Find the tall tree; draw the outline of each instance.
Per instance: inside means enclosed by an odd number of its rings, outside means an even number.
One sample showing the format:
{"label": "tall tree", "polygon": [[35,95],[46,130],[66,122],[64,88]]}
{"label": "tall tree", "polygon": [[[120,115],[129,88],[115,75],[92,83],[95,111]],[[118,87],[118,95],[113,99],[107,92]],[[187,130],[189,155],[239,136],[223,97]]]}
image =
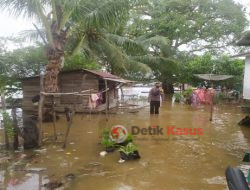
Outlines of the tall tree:
{"label": "tall tree", "polygon": [[39,45],[37,46],[31,46],[13,50],[14,51],[8,51],[6,52],[1,56],[4,61],[4,65],[9,68],[8,71],[9,76],[13,78],[19,78],[31,76],[39,75],[41,70],[44,70],[48,62],[45,54],[43,46]]}
{"label": "tall tree", "polygon": [[[145,4],[139,7],[133,11],[133,16],[127,30],[128,35],[133,39],[154,39],[151,44],[149,51],[150,54],[172,59],[179,63],[179,69],[168,67],[162,67],[158,76],[159,79],[167,85],[164,86],[171,86],[174,81],[178,80],[177,76],[182,70],[183,65],[186,61],[182,59],[195,53],[199,53],[209,51],[216,53],[220,52],[234,43],[239,37],[244,30],[248,23],[245,15],[245,11],[241,5],[237,4],[232,0],[160,0],[156,1],[152,0],[147,0]],[[158,43],[154,42],[158,39]]]}
{"label": "tall tree", "polygon": [[[36,18],[41,26],[41,30],[37,25],[33,24],[45,44],[46,55],[48,60],[48,64],[46,68],[45,81],[45,90],[49,92],[54,92],[58,91],[58,74],[63,66],[64,65],[65,49],[66,45],[70,44],[71,45],[69,53],[76,53],[82,45],[85,39],[90,39],[95,40],[99,39],[98,31],[102,29],[114,27],[118,25],[122,21],[124,17],[127,17],[130,6],[130,0],[52,0],[0,0],[0,6],[2,10],[7,10],[16,16],[23,16],[31,18]],[[68,40],[73,38],[76,33],[77,33],[75,44]],[[105,39],[99,38],[103,44],[107,43]]]}
{"label": "tall tree", "polygon": [[140,36],[145,35],[149,37],[156,36],[163,36],[169,39],[171,48],[175,53],[181,46],[186,45],[190,47],[189,51],[193,52],[215,48],[219,48],[231,45],[235,40],[239,38],[242,32],[248,24],[243,7],[232,0],[220,0],[216,1],[210,0],[162,0],[156,1],[152,0],[148,0],[148,4],[146,4],[136,11],[133,19],[134,21],[130,27],[129,31],[132,36]]}
{"label": "tall tree", "polygon": [[202,81],[194,76],[194,74],[203,74],[208,73],[224,75],[233,75],[233,78],[224,81],[220,81],[216,83],[227,86],[228,88],[235,89],[241,91],[242,89],[243,80],[244,68],[244,61],[239,59],[234,59],[230,58],[227,56],[221,56],[216,58],[214,57],[210,54],[206,54],[202,56],[193,56],[195,57],[189,59],[185,65],[180,73],[183,74],[178,76],[178,81],[182,83],[187,83],[195,86],[199,85]]}

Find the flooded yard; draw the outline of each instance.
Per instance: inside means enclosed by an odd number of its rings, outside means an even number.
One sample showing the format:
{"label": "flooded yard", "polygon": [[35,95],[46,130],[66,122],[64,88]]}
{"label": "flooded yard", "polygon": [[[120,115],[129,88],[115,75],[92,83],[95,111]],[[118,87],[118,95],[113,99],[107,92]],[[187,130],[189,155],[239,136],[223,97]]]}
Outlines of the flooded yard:
{"label": "flooded yard", "polygon": [[[249,150],[250,140],[250,129],[246,128],[241,128],[237,124],[245,115],[240,112],[240,108],[234,105],[215,105],[214,118],[213,122],[209,122],[209,107],[204,106],[196,107],[192,107],[188,105],[177,104],[173,105],[170,101],[165,101],[160,109],[160,115],[156,115],[150,116],[148,107],[143,108],[139,113],[128,113],[110,114],[107,122],[105,114],[77,115],[74,119],[73,127],[70,132],[68,144],[65,150],[61,149],[63,138],[63,134],[66,130],[66,121],[64,117],[61,117],[56,124],[58,131],[61,135],[55,144],[50,139],[53,134],[53,128],[51,123],[44,124],[45,138],[49,138],[48,142],[45,145],[40,151],[28,151],[15,153],[15,159],[11,161],[1,161],[0,170],[0,189],[6,189],[11,190],[15,189],[22,190],[30,189],[31,190],[44,189],[43,185],[49,180],[53,180],[62,181],[67,184],[66,189],[77,190],[149,190],[153,189],[158,190],[166,189],[183,190],[196,190],[207,189],[216,190],[227,189],[225,177],[224,173],[227,166],[241,166],[244,152]],[[175,140],[173,135],[168,136],[170,140],[166,141],[156,140],[159,136],[155,136],[152,140],[152,135],[138,135],[134,141],[138,146],[141,157],[141,159],[136,161],[127,161],[121,164],[118,161],[120,157],[118,152],[114,152],[102,157],[98,154],[104,149],[100,142],[103,129],[111,127],[118,124],[125,126],[129,132],[132,126],[145,127],[157,125],[161,127],[171,126],[175,126],[179,128],[202,128],[203,134],[196,139],[184,138]],[[26,170],[18,169],[19,165],[25,165]]]}

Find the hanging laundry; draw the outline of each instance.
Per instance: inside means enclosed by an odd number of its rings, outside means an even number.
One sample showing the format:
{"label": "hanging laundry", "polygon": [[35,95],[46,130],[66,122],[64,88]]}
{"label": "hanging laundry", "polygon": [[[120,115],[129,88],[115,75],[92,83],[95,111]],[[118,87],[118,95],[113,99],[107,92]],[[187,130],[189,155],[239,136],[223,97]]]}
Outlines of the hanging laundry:
{"label": "hanging laundry", "polygon": [[100,97],[96,94],[91,94],[89,97],[89,101],[88,106],[91,110],[92,109],[96,108],[98,104],[97,103],[97,102],[99,98]]}
{"label": "hanging laundry", "polygon": [[196,89],[198,90],[194,90],[192,96],[192,103],[193,105],[204,104],[212,104],[214,95],[215,94],[215,90],[213,89]]}
{"label": "hanging laundry", "polygon": [[191,101],[193,106],[195,106],[199,104],[199,100],[198,95],[196,91],[194,91],[192,95],[192,97]]}
{"label": "hanging laundry", "polygon": [[197,94],[199,101],[199,103],[205,103],[206,101],[205,97],[205,93],[204,89],[197,89]]}
{"label": "hanging laundry", "polygon": [[102,104],[103,104],[103,97],[102,93],[98,93],[97,96],[98,96],[97,105],[98,106]]}

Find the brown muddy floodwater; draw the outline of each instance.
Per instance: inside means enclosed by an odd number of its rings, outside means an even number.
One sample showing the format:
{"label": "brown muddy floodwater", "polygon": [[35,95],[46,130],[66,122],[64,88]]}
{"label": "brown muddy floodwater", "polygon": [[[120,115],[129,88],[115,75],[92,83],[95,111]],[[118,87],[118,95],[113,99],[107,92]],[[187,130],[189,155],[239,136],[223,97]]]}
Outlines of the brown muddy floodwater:
{"label": "brown muddy floodwater", "polygon": [[[173,107],[170,102],[165,102],[161,108],[159,116],[150,116],[148,107],[137,113],[123,113],[109,115],[108,121],[106,121],[105,114],[87,115],[84,116],[78,115],[74,118],[74,123],[69,136],[68,146],[63,152],[61,148],[62,143],[48,143],[43,147],[44,151],[38,152],[29,151],[16,153],[16,162],[8,163],[6,167],[1,167],[0,176],[0,189],[36,190],[41,189],[41,184],[45,183],[49,180],[57,180],[65,178],[65,175],[73,174],[77,177],[71,181],[65,189],[78,190],[203,190],[218,190],[227,189],[224,172],[227,166],[248,167],[241,164],[242,159],[245,151],[249,150],[250,140],[250,128],[241,128],[237,124],[245,115],[240,112],[240,107],[233,105],[217,105],[215,109],[213,122],[209,122],[209,107],[200,106],[196,108],[187,105],[175,104]],[[198,140],[173,140],[173,135],[169,137],[170,141],[159,141],[151,140],[152,136],[145,136],[139,135],[140,140],[133,141],[138,145],[141,159],[134,161],[127,161],[123,164],[118,163],[119,157],[119,152],[114,152],[109,154],[104,157],[98,155],[104,149],[100,143],[100,136],[103,129],[119,124],[125,126],[129,131],[132,126],[146,127],[156,125],[163,127],[170,125],[180,128],[202,128],[203,133]],[[45,171],[38,172],[14,169],[17,163],[25,162],[27,168],[46,168]],[[65,118],[61,117],[57,124],[58,132],[64,133],[66,128]],[[46,136],[51,136],[53,132],[51,123],[44,125]],[[143,136],[149,140],[142,140]],[[63,137],[58,140],[62,141]]]}

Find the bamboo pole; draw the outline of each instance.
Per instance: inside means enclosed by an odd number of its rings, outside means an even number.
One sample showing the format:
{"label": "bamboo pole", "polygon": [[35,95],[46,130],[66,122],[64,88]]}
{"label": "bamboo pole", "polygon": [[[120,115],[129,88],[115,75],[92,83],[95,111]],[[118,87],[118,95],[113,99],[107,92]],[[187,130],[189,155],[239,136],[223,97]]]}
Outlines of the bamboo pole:
{"label": "bamboo pole", "polygon": [[44,96],[42,92],[43,92],[44,88],[44,77],[42,74],[40,77],[40,97],[38,109],[38,129],[39,133],[38,138],[38,146],[40,147],[42,145],[43,133],[42,125],[43,119],[43,112],[44,100]]}
{"label": "bamboo pole", "polygon": [[[89,111],[90,117],[91,119],[92,109],[92,105]],[[90,91],[90,100],[91,98],[91,89]],[[92,100],[91,99],[91,101],[92,101]]]}
{"label": "bamboo pole", "polygon": [[210,119],[208,120],[212,121],[213,119],[213,102],[211,103],[210,112]]}
{"label": "bamboo pole", "polygon": [[[83,120],[84,116],[84,113],[85,109],[84,104],[83,104],[82,103],[83,108],[81,120]],[[89,108],[88,106],[89,102],[89,98],[87,101],[87,103],[86,107]],[[84,100],[83,102],[84,103]]]}
{"label": "bamboo pole", "polygon": [[124,99],[124,94],[122,86],[120,87],[121,93],[121,100],[123,103]]}
{"label": "bamboo pole", "polygon": [[65,108],[65,111],[67,123],[67,130],[65,134],[65,138],[64,143],[62,147],[64,149],[66,148],[68,137],[70,131],[73,121],[73,116],[72,112],[69,108]]}
{"label": "bamboo pole", "polygon": [[[105,109],[106,121],[108,121],[108,90],[104,93],[106,94],[105,97],[105,102],[106,104]],[[107,80],[105,80],[105,89],[108,89]]]}
{"label": "bamboo pole", "polygon": [[[6,106],[5,95],[3,91],[1,94],[1,99],[2,109],[2,113],[5,113],[6,111]],[[8,135],[7,128],[4,124],[4,129],[5,141],[5,145],[6,149],[9,149],[9,140]]]}
{"label": "bamboo pole", "polygon": [[107,106],[107,108],[109,112],[110,106],[110,97],[108,91],[107,92],[108,96],[107,101],[108,99]]}
{"label": "bamboo pole", "polygon": [[91,91],[92,90],[94,89],[88,89],[90,90],[86,90],[79,92],[74,92],[60,93],[47,93],[43,91],[41,91],[41,95],[42,94],[46,96],[51,96],[52,94],[52,96],[67,95],[86,95],[86,96],[90,94],[82,94],[82,93]]}
{"label": "bamboo pole", "polygon": [[[214,94],[212,94],[211,97],[211,101],[210,114],[210,119],[208,120],[212,121],[213,120],[213,116],[214,104]],[[210,93],[211,93],[211,92],[210,91]]]}

